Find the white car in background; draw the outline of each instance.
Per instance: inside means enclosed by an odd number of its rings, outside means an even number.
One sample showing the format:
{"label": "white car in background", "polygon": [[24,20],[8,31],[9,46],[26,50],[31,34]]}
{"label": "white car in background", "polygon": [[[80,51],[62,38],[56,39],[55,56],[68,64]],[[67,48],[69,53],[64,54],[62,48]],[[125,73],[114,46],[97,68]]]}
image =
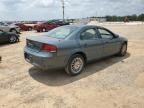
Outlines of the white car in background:
{"label": "white car in background", "polygon": [[1,22],[0,23],[0,30],[4,31],[5,32],[12,32],[17,34],[20,33],[20,28],[18,26],[14,25],[9,25],[5,23]]}

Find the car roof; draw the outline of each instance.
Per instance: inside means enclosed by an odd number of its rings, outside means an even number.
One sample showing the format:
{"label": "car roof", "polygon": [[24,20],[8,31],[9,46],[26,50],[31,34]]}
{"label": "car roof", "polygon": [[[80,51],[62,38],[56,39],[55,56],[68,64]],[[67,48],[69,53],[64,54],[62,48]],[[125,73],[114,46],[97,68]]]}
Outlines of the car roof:
{"label": "car roof", "polygon": [[101,27],[96,25],[66,25],[66,27],[74,27],[81,28],[90,27],[103,28],[105,27]]}

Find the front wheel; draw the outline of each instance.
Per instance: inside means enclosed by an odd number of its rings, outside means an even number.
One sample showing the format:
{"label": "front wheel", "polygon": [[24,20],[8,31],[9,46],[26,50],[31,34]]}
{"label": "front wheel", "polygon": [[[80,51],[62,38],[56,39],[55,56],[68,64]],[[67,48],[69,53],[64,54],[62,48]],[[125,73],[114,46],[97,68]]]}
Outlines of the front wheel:
{"label": "front wheel", "polygon": [[73,56],[72,56],[69,61],[66,67],[65,68],[66,71],[69,75],[74,76],[80,74],[84,68],[85,62],[84,57],[78,54]]}
{"label": "front wheel", "polygon": [[37,30],[37,32],[40,32],[40,30]]}
{"label": "front wheel", "polygon": [[127,52],[127,44],[125,42],[124,45],[123,43],[120,51],[118,55],[121,56],[125,56]]}
{"label": "front wheel", "polygon": [[12,43],[16,43],[17,41],[17,37],[16,36],[12,36],[9,38],[9,42]]}

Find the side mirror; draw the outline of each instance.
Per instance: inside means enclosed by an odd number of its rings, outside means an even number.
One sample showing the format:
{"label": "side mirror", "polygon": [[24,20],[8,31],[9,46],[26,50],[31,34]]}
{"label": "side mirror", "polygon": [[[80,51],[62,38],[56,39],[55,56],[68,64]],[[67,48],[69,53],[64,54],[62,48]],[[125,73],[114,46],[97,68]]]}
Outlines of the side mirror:
{"label": "side mirror", "polygon": [[114,35],[116,36],[114,37],[119,38],[119,35],[117,34]]}

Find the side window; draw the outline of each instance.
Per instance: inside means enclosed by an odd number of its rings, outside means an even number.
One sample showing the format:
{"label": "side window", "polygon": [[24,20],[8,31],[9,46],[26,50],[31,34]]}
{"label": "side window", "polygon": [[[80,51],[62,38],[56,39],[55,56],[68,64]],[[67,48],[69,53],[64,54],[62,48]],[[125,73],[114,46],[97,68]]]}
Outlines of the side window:
{"label": "side window", "polygon": [[102,38],[107,39],[112,39],[113,38],[113,34],[108,31],[104,29],[98,29],[99,32]]}
{"label": "side window", "polygon": [[98,38],[97,34],[95,29],[89,29],[81,33],[80,39],[83,40],[92,40],[96,38]]}

